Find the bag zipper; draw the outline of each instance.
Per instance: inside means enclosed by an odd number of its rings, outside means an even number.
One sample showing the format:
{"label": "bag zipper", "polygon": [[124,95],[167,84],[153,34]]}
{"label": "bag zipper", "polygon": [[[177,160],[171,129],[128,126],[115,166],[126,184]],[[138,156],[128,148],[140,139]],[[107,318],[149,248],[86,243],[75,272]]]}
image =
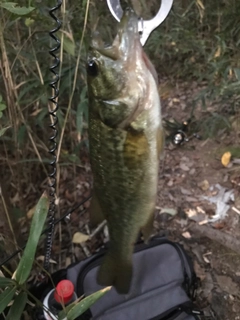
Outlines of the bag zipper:
{"label": "bag zipper", "polygon": [[150,320],[172,320],[176,319],[176,317],[180,315],[183,312],[178,308],[180,307],[176,306],[171,309],[170,309],[163,313],[153,318],[149,319]]}
{"label": "bag zipper", "polygon": [[199,316],[203,316],[205,314],[201,311],[196,309],[192,305],[188,303],[185,303],[178,306],[176,306],[169,310],[153,318],[149,319],[150,320],[173,320],[175,319],[184,312],[189,315],[191,315],[195,318],[193,319],[199,319],[198,315]]}

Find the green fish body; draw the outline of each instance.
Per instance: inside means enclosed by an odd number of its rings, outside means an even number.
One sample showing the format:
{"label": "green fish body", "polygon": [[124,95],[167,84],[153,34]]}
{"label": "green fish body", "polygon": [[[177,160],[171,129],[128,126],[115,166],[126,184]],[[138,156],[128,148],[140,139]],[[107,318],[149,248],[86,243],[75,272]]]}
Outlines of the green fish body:
{"label": "green fish body", "polygon": [[161,110],[155,69],[144,52],[140,40],[138,30],[138,19],[132,10],[128,9],[124,14],[119,25],[118,33],[111,47],[105,48],[96,34],[89,52],[87,65],[89,104],[89,135],[90,157],[94,181],[93,197],[90,209],[90,220],[94,226],[106,218],[108,224],[110,241],[109,250],[104,259],[99,271],[97,280],[99,284],[106,286],[113,285],[119,293],[127,293],[130,287],[132,275],[132,256],[134,245],[140,231],[146,241],[152,233],[153,218],[157,193],[159,157],[163,144],[163,132],[161,120]]}

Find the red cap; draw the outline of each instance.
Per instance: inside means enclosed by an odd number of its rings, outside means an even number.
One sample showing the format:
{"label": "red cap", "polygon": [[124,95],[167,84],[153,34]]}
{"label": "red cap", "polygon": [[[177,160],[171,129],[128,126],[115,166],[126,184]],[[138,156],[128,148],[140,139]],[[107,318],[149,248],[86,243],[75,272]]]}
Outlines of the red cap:
{"label": "red cap", "polygon": [[74,286],[72,282],[68,280],[62,280],[57,284],[56,289],[54,293],[54,297],[57,302],[66,304],[67,303],[70,301],[73,295],[74,291]]}

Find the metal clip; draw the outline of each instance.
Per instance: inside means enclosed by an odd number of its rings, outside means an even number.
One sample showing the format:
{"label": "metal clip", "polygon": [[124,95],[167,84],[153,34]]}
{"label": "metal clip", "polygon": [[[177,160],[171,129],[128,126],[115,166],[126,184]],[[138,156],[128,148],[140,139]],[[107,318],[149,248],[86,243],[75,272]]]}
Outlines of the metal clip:
{"label": "metal clip", "polygon": [[[162,0],[161,5],[158,12],[155,17],[149,20],[143,20],[141,17],[139,20],[139,32],[141,36],[141,43],[143,47],[146,42],[152,31],[156,28],[165,20],[171,9],[173,2],[173,0]],[[119,23],[123,14],[123,10],[120,3],[120,0],[107,0],[107,3],[110,11],[115,19],[116,19]]]}

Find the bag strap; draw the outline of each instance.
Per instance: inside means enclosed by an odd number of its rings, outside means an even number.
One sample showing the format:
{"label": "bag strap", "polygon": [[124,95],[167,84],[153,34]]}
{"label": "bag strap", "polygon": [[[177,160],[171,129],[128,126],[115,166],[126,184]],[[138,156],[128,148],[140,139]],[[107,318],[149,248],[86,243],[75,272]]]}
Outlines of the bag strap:
{"label": "bag strap", "polygon": [[204,315],[203,311],[199,310],[192,302],[187,302],[179,306],[179,310],[195,317],[196,319],[200,319],[197,317],[201,316],[200,317],[204,316]]}

